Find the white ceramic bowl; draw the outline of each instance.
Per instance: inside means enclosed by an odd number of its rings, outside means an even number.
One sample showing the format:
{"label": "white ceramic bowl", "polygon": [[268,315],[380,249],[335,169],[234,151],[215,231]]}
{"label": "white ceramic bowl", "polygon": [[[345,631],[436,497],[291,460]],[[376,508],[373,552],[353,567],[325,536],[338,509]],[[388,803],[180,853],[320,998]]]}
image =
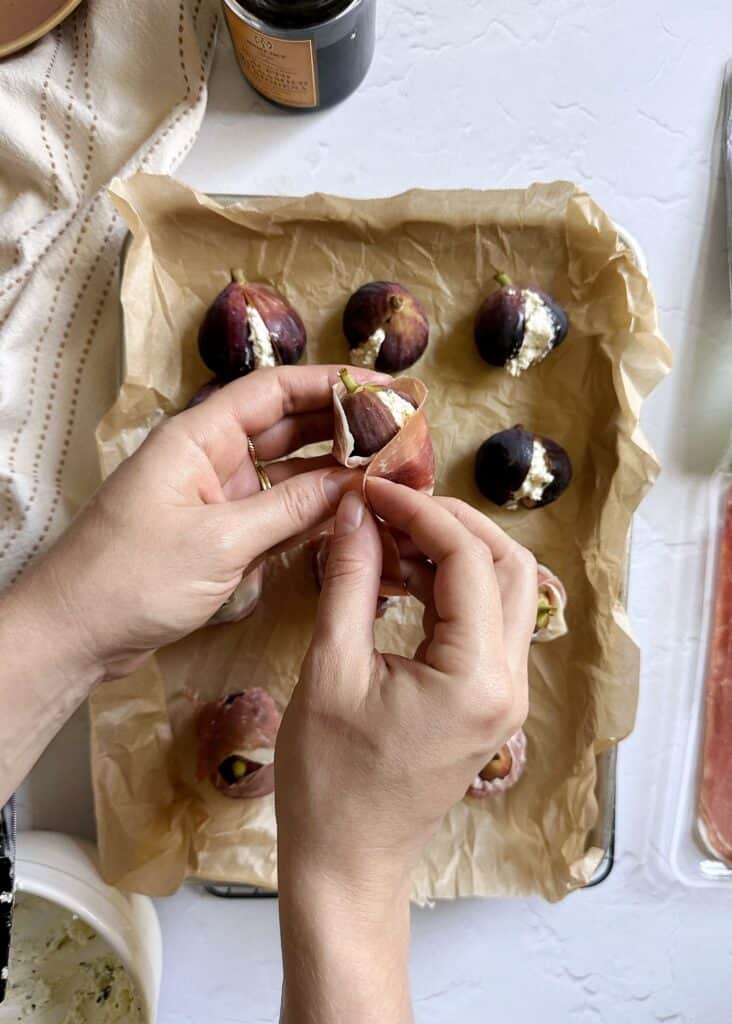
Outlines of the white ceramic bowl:
{"label": "white ceramic bowl", "polygon": [[151,900],[145,896],[122,892],[104,882],[97,867],[96,849],[92,843],[54,832],[33,831],[18,833],[17,841],[16,882],[18,890],[44,898],[69,909],[85,921],[101,936],[120,958],[139,993],[145,1021],[149,1024],[155,1022],[162,968],[162,942],[159,922]]}

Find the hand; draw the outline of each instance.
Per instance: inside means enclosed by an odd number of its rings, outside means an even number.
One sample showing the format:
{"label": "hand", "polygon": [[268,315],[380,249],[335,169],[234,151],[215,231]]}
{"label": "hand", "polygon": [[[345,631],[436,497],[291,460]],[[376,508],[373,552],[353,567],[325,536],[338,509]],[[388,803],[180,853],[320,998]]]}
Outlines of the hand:
{"label": "hand", "polygon": [[354,483],[355,475],[339,468],[330,458],[287,458],[266,467],[274,488],[262,494],[246,441],[251,436],[261,461],[279,459],[306,444],[332,437],[331,388],[337,369],[314,366],[260,370],[223,388],[201,404],[167,420],[152,432],[137,453],[123,463],[111,476],[33,573],[42,575],[44,587],[56,600],[72,630],[82,635],[88,652],[107,677],[127,674],[153,649],[175,640],[204,624],[233,592],[252,562],[272,547],[330,519],[344,490]]}
{"label": "hand", "polygon": [[[275,761],[282,927],[286,969],[285,1008],[301,996],[309,975],[326,972],[338,979],[329,994],[338,1012],[313,1014],[312,1020],[372,1020],[366,1009],[370,991],[379,988],[373,1021],[409,1020],[406,969],[409,876],[421,850],[451,806],[463,797],[475,774],[523,722],[527,708],[527,658],[536,615],[536,563],[531,555],[482,515],[461,502],[430,497],[382,480],[371,480],[367,496],[374,512],[402,535],[403,570],[407,587],[424,605],[424,639],[412,659],[375,651],[373,628],[381,568],[381,547],[375,521],[356,492],[346,495],[339,506],[313,640],[279,733]],[[308,945],[308,956],[290,951],[297,937]],[[341,962],[335,965],[327,950],[337,941]],[[311,1020],[308,1015],[284,1013],[284,1021]]]}

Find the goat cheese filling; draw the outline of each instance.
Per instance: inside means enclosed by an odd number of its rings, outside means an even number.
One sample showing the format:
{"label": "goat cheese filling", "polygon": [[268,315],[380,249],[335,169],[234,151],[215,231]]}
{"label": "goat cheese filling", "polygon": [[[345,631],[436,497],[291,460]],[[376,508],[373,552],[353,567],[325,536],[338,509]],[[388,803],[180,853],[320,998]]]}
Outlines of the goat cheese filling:
{"label": "goat cheese filling", "polygon": [[506,363],[506,369],[513,376],[518,377],[527,369],[543,360],[552,349],[556,331],[556,324],[549,308],[539,294],[529,289],[523,289],[522,294],[524,301],[525,328],[521,346],[517,354]]}
{"label": "goat cheese filling", "polygon": [[359,346],[351,350],[350,356],[351,364],[357,366],[373,369],[386,336],[386,331],[382,328],[378,328]]}
{"label": "goat cheese filling", "polygon": [[415,412],[414,406],[400,395],[391,390],[381,390],[376,393],[378,398],[382,403],[391,413],[399,430],[411,415]]}
{"label": "goat cheese filling", "polygon": [[272,344],[271,335],[262,317],[256,307],[247,305],[247,317],[252,345],[255,367],[257,368],[278,366],[278,362],[274,348]]}
{"label": "goat cheese filling", "polygon": [[545,447],[540,440],[534,440],[531,463],[527,475],[519,489],[515,491],[513,497],[505,506],[510,509],[516,509],[523,500],[529,500],[533,502],[538,502],[542,500],[545,490],[554,480],[554,475],[549,471]]}

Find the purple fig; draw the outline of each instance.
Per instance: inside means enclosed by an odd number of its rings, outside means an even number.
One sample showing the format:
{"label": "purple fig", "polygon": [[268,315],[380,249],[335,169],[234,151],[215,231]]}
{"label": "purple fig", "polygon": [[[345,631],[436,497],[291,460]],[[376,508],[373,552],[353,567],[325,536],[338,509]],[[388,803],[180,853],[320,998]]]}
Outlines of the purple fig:
{"label": "purple fig", "polygon": [[475,471],[476,485],[483,495],[496,504],[512,509],[522,506],[530,509],[544,506],[558,499],[572,480],[572,466],[567,452],[552,439],[537,435],[519,426],[494,434],[482,444],[476,456]]}
{"label": "purple fig", "polygon": [[475,341],[480,355],[490,365],[505,367],[510,374],[518,377],[527,369],[540,362],[566,338],[569,325],[568,315],[559,304],[544,292],[535,288],[515,286],[506,274],[497,274],[496,279],[500,287],[486,298],[477,315],[474,328]]}
{"label": "purple fig", "polygon": [[378,281],[363,285],[350,298],[343,314],[343,330],[351,350],[352,364],[390,373],[396,373],[414,364],[426,349],[429,338],[429,325],[425,311],[417,299],[401,285],[391,282]]}
{"label": "purple fig", "polygon": [[205,364],[224,381],[245,375],[260,367],[296,363],[301,357],[306,344],[306,331],[299,314],[280,294],[267,285],[247,283],[241,270],[233,270],[231,283],[214,299],[201,324],[198,338],[199,352]]}
{"label": "purple fig", "polygon": [[192,408],[204,401],[219,390],[225,383],[217,378],[213,378],[199,388],[189,401],[185,408],[187,409]]}
{"label": "purple fig", "polygon": [[347,392],[342,399],[342,405],[354,443],[351,454],[360,457],[368,457],[381,450],[398,432],[415,410],[414,404],[409,396],[394,389],[379,385],[357,383],[347,370],[343,368],[339,375]]}

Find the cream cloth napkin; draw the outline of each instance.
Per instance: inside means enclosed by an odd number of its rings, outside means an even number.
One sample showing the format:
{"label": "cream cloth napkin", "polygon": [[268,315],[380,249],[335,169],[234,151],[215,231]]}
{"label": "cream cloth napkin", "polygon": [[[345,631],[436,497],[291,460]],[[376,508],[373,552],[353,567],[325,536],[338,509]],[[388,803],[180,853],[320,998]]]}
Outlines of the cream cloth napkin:
{"label": "cream cloth napkin", "polygon": [[169,172],[181,162],[194,140],[205,109],[208,74],[215,47],[218,0],[86,0],[71,17],[31,49],[0,62],[0,586],[7,584],[57,535],[99,481],[93,429],[116,395],[120,346],[118,272],[120,251],[125,231],[105,192],[110,179],[137,171]]}

